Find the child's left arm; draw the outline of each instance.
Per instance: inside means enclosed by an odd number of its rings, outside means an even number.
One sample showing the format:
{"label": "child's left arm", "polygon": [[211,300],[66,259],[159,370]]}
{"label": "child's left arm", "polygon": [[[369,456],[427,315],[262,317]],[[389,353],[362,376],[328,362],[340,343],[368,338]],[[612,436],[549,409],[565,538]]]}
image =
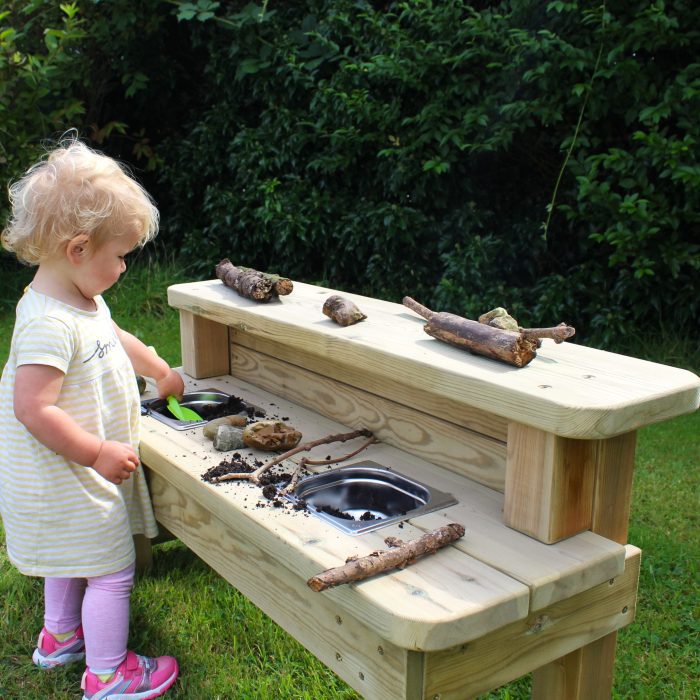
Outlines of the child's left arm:
{"label": "child's left arm", "polygon": [[133,335],[122,329],[114,322],[115,330],[137,373],[155,379],[160,398],[164,398],[172,394],[181,399],[184,391],[184,383],[182,378],[178,373],[171,369],[167,362],[161,358],[141,341]]}

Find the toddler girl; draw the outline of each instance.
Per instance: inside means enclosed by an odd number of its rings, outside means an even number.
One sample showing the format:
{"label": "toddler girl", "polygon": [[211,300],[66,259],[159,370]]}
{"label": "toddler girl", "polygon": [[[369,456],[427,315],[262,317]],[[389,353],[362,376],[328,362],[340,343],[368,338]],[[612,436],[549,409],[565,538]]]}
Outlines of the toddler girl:
{"label": "toddler girl", "polygon": [[44,669],[87,658],[83,678],[84,700],[155,698],[166,692],[178,676],[178,665],[173,657],[146,658],[127,650],[130,594],[134,576],[133,534],[157,535],[157,528],[137,451],[140,411],[135,372],[154,378],[160,397],[183,394],[182,378],[134,336],[116,326],[100,293],[110,288],[126,269],[125,256],[157,234],[158,212],[148,195],[115,161],[88,148],[76,139],[68,139],[10,187],[11,217],[2,235],[2,245],[25,263],[39,267],[18,305],[10,353],[0,384],[0,512],[4,522],[9,560],[25,575],[45,577],[45,619],[32,660]]}

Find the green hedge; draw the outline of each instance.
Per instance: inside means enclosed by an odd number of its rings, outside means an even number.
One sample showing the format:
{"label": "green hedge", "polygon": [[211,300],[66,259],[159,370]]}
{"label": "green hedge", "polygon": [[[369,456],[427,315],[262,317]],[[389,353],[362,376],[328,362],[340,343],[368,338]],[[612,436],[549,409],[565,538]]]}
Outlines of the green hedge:
{"label": "green hedge", "polygon": [[[523,324],[573,323],[583,339],[609,345],[651,328],[691,333],[700,319],[696,279],[700,265],[698,144],[700,95],[700,9],[692,2],[614,2],[410,0],[395,2],[352,0],[267,1],[262,6],[240,2],[90,2],[81,7],[84,52],[73,55],[73,62],[97,64],[102,88],[98,124],[117,124],[103,139],[104,147],[135,162],[163,210],[163,242],[180,251],[195,272],[208,277],[220,256],[301,279],[396,300],[408,293],[434,308],[474,316],[498,304],[508,307]],[[82,76],[83,104],[93,104],[94,77],[87,70]],[[75,86],[74,76],[66,72],[67,86],[54,96],[58,102]],[[9,5],[49,6],[39,1]]]}

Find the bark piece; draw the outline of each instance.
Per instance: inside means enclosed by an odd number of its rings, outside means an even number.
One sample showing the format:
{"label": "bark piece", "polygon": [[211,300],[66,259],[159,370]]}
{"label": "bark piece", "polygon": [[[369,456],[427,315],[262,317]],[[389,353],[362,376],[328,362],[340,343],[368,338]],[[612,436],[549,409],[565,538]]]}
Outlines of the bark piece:
{"label": "bark piece", "polygon": [[267,302],[281,294],[289,294],[293,288],[293,283],[289,279],[273,274],[258,271],[251,268],[237,267],[227,259],[223,259],[216,265],[215,274],[225,285],[235,290],[242,296],[260,302]]}
{"label": "bark piece", "polygon": [[451,523],[425,534],[418,539],[405,542],[393,537],[386,538],[385,542],[391,549],[376,551],[364,557],[349,559],[344,565],[326,570],[310,578],[306,583],[313,591],[319,592],[331,587],[362,580],[386,571],[411,565],[421,556],[432,554],[462,537],[466,529],[459,523]]}
{"label": "bark piece", "polygon": [[503,330],[446,312],[434,312],[409,297],[404,297],[403,304],[429,321],[424,327],[424,331],[433,337],[476,354],[502,361],[517,367],[524,367],[536,356],[537,338],[527,338],[521,331]]}
{"label": "bark piece", "polygon": [[368,318],[352,301],[339,295],[333,295],[327,298],[322,309],[323,313],[341,326],[349,326]]}
{"label": "bark piece", "polygon": [[295,447],[300,442],[302,435],[299,431],[281,421],[268,420],[253,423],[245,427],[242,434],[245,445],[249,447],[269,451],[288,450]]}

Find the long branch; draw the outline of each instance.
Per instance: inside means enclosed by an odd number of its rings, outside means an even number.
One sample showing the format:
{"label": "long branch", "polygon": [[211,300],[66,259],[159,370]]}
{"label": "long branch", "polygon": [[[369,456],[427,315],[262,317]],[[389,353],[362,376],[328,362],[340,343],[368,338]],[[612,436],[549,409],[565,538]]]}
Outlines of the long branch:
{"label": "long branch", "polygon": [[281,490],[281,495],[286,495],[294,491],[299,480],[303,469],[308,465],[312,465],[316,466],[334,464],[351,458],[368,447],[371,444],[378,442],[374,437],[372,437],[357,449],[350,453],[342,456],[323,460],[312,460],[306,457],[302,458],[293,473],[289,484]]}
{"label": "long branch", "polygon": [[221,475],[212,479],[213,483],[231,480],[248,480],[259,485],[261,476],[272,467],[300,452],[309,450],[319,445],[328,444],[335,442],[344,442],[359,437],[364,437],[373,438],[373,434],[367,428],[346,433],[329,435],[297,446],[278,456],[269,462],[252,472],[232,473]]}
{"label": "long branch", "polygon": [[400,568],[413,564],[418,557],[434,553],[465,535],[465,529],[461,524],[451,523],[425,534],[418,539],[407,542],[391,537],[385,539],[385,543],[389,546],[389,550],[377,551],[363,557],[348,560],[344,565],[326,570],[310,578],[306,583],[313,590],[318,592],[337,585],[359,581],[391,569]]}

